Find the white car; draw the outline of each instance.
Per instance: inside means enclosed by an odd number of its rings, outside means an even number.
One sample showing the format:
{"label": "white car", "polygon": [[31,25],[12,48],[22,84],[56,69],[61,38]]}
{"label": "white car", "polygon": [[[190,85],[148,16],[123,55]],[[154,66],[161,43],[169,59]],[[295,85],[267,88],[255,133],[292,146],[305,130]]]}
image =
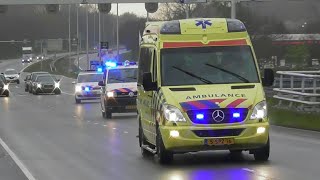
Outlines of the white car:
{"label": "white car", "polygon": [[101,88],[98,84],[100,80],[101,82],[103,79],[103,73],[94,71],[86,71],[84,72],[80,72],[78,76],[76,81],[73,82],[74,85],[75,83],[75,101],[77,104],[81,103],[82,100],[87,100],[100,99],[101,93]]}
{"label": "white car", "polygon": [[18,72],[14,69],[8,69],[3,73],[2,73],[4,76],[7,82],[11,83],[12,82],[17,82],[15,83],[20,84],[20,73]]}

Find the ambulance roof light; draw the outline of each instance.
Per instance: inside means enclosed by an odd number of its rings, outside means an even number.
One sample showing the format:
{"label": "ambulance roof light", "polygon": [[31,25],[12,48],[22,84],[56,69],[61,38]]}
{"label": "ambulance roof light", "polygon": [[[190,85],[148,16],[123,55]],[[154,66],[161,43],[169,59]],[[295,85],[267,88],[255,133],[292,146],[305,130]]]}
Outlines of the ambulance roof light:
{"label": "ambulance roof light", "polygon": [[228,32],[243,32],[247,31],[245,26],[240,20],[234,19],[227,19]]}
{"label": "ambulance roof light", "polygon": [[161,28],[160,33],[163,34],[181,34],[181,30],[180,23],[178,20],[173,20],[175,21],[169,21],[164,23]]}

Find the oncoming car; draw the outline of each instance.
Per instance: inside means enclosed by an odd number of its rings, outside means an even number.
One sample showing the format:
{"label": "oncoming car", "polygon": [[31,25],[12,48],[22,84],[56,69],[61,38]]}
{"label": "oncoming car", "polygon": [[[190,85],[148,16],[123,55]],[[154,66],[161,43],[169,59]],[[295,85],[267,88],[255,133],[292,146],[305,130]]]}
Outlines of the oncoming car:
{"label": "oncoming car", "polygon": [[32,85],[32,92],[34,95],[43,94],[61,94],[60,86],[60,82],[56,80],[57,79],[53,76],[49,74],[44,74],[42,75],[38,75]]}
{"label": "oncoming car", "polygon": [[72,84],[75,84],[75,101],[77,104],[81,103],[82,100],[89,100],[96,99],[100,99],[101,93],[101,88],[98,84],[100,80],[101,82],[103,79],[103,73],[98,72],[94,71],[87,71],[83,72],[80,72],[77,78],[77,80]]}
{"label": "oncoming car", "polygon": [[49,75],[49,73],[47,72],[32,72],[29,77],[28,75],[25,80],[25,91],[31,93],[32,93],[32,86],[36,79],[38,75]]}
{"label": "oncoming car", "polygon": [[105,71],[104,81],[99,82],[99,84],[102,88],[101,103],[102,115],[104,118],[111,119],[112,117],[112,113],[117,113],[136,112],[137,83],[137,79],[138,67],[136,63],[127,61],[123,63],[106,62],[107,69]]}
{"label": "oncoming car", "polygon": [[151,24],[147,27],[143,36],[140,49],[137,104],[139,127],[139,142],[143,156],[150,153],[157,154],[160,163],[170,163],[173,159],[173,154],[212,150],[229,150],[231,154],[238,155],[247,150],[254,155],[255,160],[262,161],[268,160],[270,150],[269,127],[266,100],[263,86],[271,86],[274,80],[273,70],[265,70],[264,79],[260,77],[256,59],[251,41],[244,25],[241,21],[233,19],[216,18],[214,19],[191,19],[163,22]]}
{"label": "oncoming car", "polygon": [[9,85],[8,85],[6,80],[4,76],[1,74],[0,75],[0,96],[4,96],[9,97]]}
{"label": "oncoming car", "polygon": [[17,82],[15,83],[20,84],[20,73],[18,72],[14,69],[8,69],[3,73],[2,73],[4,76],[7,82],[11,83],[13,82]]}

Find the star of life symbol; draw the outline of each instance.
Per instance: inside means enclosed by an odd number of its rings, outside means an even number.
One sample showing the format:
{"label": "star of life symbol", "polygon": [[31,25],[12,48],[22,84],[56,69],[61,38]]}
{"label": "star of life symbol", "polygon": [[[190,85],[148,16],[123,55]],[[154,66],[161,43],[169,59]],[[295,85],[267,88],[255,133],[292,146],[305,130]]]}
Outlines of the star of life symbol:
{"label": "star of life symbol", "polygon": [[209,26],[212,26],[211,20],[195,20],[196,22],[196,24],[194,25],[199,26],[201,25],[202,27],[202,29],[206,29],[208,25]]}
{"label": "star of life symbol", "polygon": [[216,110],[212,113],[212,117],[214,121],[218,122],[222,122],[224,120],[225,116],[224,112],[220,110]]}

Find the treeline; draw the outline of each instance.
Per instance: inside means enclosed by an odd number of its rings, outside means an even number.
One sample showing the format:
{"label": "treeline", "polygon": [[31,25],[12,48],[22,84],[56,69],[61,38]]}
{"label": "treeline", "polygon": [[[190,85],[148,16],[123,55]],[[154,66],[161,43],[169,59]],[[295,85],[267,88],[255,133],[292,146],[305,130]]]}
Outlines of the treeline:
{"label": "treeline", "polygon": [[[34,46],[37,40],[46,39],[56,39],[61,38],[67,40],[69,36],[69,25],[68,18],[69,10],[68,5],[61,6],[60,11],[56,14],[48,14],[43,6],[32,6],[11,6],[6,14],[0,14],[0,20],[1,24],[0,33],[0,41],[20,40],[27,40],[31,43],[8,43],[0,42],[0,58],[2,59],[6,58],[21,57],[21,46]],[[138,17],[134,14],[127,13],[120,16],[119,27],[120,44],[136,52],[138,44],[138,32],[143,30],[146,19]],[[99,34],[98,25],[98,12],[94,5],[89,6],[83,6],[79,7],[79,29],[82,46],[85,50],[86,30],[86,12],[89,11],[89,45],[90,49],[98,45],[98,38]],[[102,31],[101,36],[101,41],[108,41],[112,47],[116,44],[116,16],[112,14],[101,14],[101,27]],[[76,5],[71,5],[71,38],[75,38],[77,33],[76,25],[77,27]],[[40,48],[34,48],[38,50]]]}

